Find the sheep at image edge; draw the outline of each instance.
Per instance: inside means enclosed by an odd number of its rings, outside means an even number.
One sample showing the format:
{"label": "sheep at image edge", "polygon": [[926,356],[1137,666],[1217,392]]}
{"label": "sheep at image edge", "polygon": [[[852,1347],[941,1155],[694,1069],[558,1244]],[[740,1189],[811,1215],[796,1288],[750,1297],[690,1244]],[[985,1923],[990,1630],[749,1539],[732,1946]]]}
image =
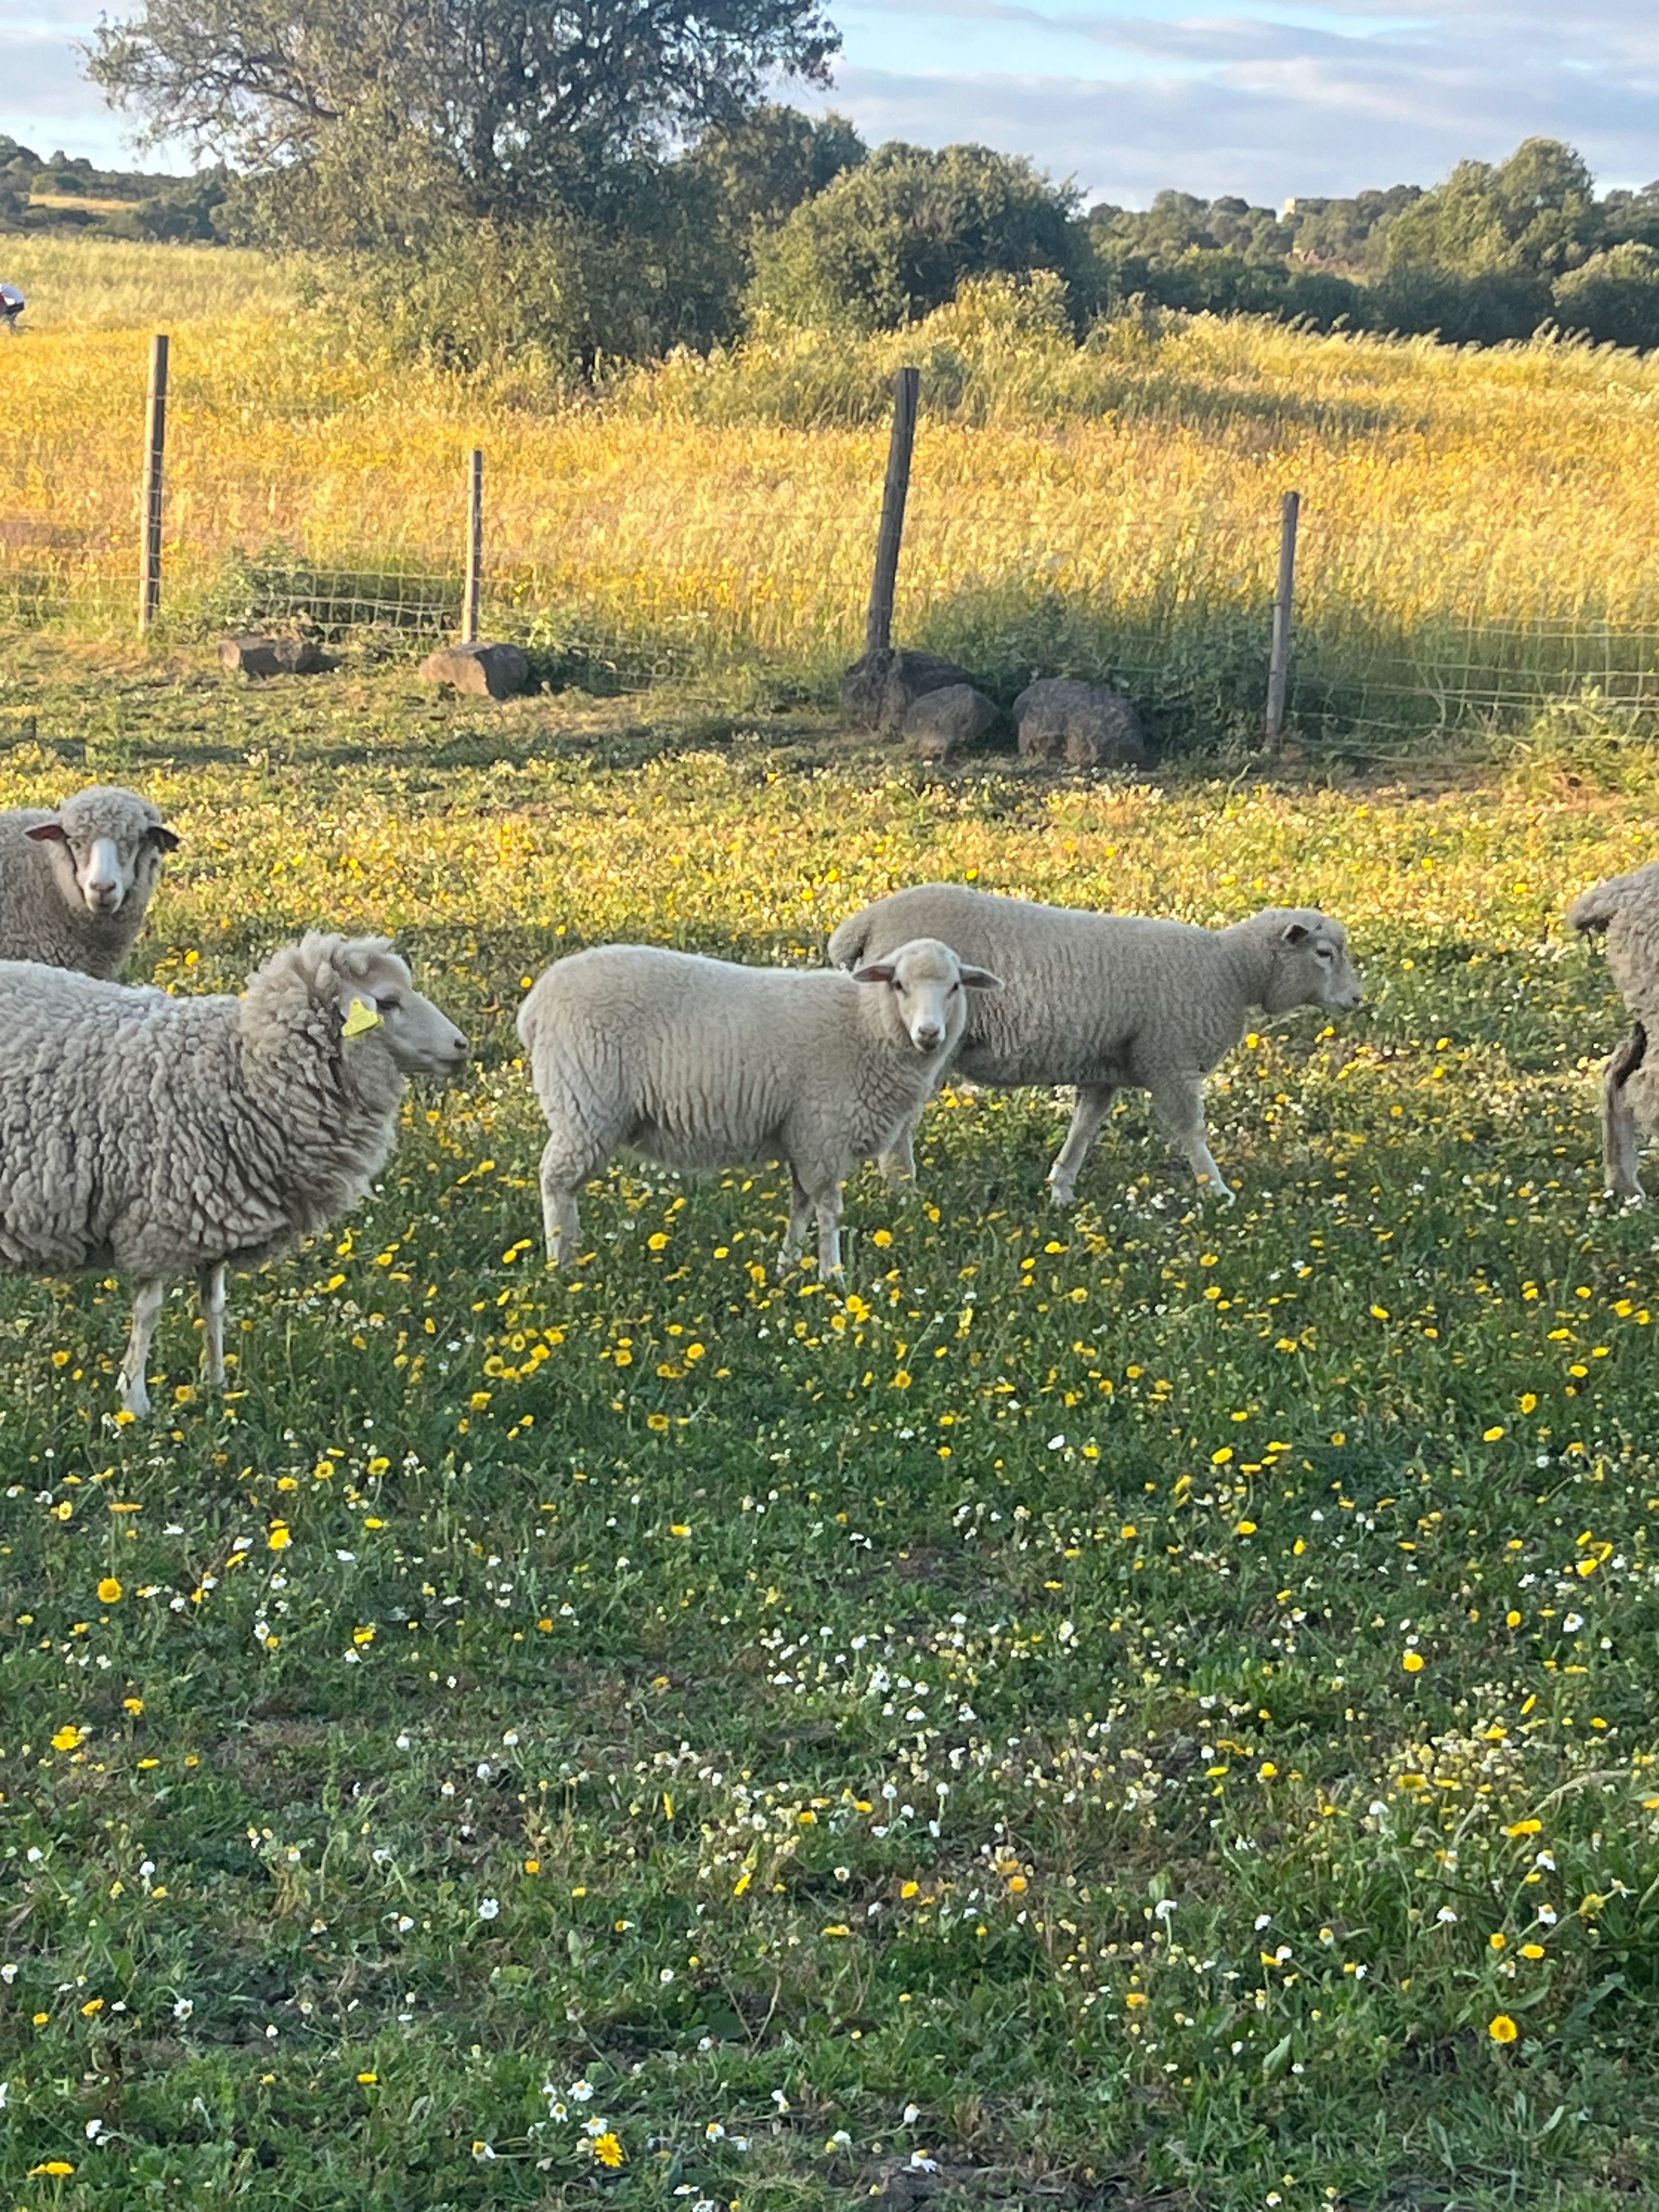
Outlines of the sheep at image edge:
{"label": "sheep at image edge", "polygon": [[599,946],[562,959],[541,976],[519,1011],[518,1030],[530,1054],[532,1078],[550,1131],[540,1168],[548,1258],[556,1265],[574,1249],[580,1231],[574,1194],[620,1148],[678,1169],[714,1169],[784,1160],[793,1173],[793,1206],[779,1269],[799,1257],[810,1215],[817,1213],[820,1274],[840,1273],[841,1186],[854,1164],[884,1149],[935,1089],[963,1031],[968,994],[1000,990],[998,977],[959,960],[946,944],[925,939],[899,945],[851,977],[830,971],[752,968],[661,948],[632,945]]}
{"label": "sheep at image edge", "polygon": [[328,1223],[362,1200],[392,1150],[408,1076],[453,1074],[466,1057],[467,1041],[436,1006],[413,989],[408,969],[383,940],[312,934],[277,951],[250,977],[243,996],[179,998],[28,963],[0,963],[0,1265],[11,1272],[59,1275],[112,1267],[139,1282],[119,1384],[124,1409],[137,1416],[149,1412],[145,1360],[168,1279],[188,1273],[198,1280],[205,1330],[204,1377],[222,1388],[226,1267],[253,1265]]}
{"label": "sheep at image edge", "polygon": [[1602,1124],[1605,1182],[1611,1194],[1638,1200],[1644,1195],[1638,1171],[1638,1133],[1651,1134],[1659,1127],[1659,1071],[1650,1054],[1650,1042],[1659,1024],[1659,861],[1627,874],[1606,880],[1583,893],[1567,911],[1567,922],[1582,935],[1604,934],[1608,971],[1633,1020],[1631,1034],[1609,1057],[1604,1077]]}
{"label": "sheep at image edge", "polygon": [[[1072,1124],[1048,1177],[1055,1204],[1072,1203],[1078,1173],[1118,1088],[1141,1088],[1201,1183],[1229,1200],[1232,1194],[1206,1144],[1203,1080],[1243,1036],[1252,1008],[1275,1017],[1307,1004],[1334,1012],[1351,1012],[1363,997],[1342,924],[1313,908],[1268,908],[1224,929],[1209,930],[1176,921],[1054,908],[949,884],[930,884],[889,895],[841,924],[830,939],[830,957],[842,967],[884,957],[890,944],[924,932],[945,937],[968,959],[994,966],[1006,987],[995,1000],[975,1001],[952,1065],[971,1081],[992,1086],[1073,1085],[1078,1092]],[[918,1109],[882,1163],[890,1175],[913,1172],[912,1139]]]}
{"label": "sheep at image edge", "polygon": [[152,802],[122,787],[88,786],[55,811],[26,807],[0,813],[0,961],[31,961],[107,980],[120,973],[140,930],[166,854],[174,852],[179,842]]}

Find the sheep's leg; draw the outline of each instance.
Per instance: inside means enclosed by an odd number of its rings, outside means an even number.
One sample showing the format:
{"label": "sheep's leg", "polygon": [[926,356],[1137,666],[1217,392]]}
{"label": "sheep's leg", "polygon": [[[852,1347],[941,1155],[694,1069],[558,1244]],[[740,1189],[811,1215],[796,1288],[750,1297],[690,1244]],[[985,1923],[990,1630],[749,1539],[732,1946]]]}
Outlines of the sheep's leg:
{"label": "sheep's leg", "polygon": [[784,1239],[779,1251],[778,1271],[780,1276],[786,1274],[797,1262],[804,1248],[808,1224],[814,1210],[812,1200],[802,1183],[799,1176],[792,1165],[792,1209]]}
{"label": "sheep's leg", "polygon": [[1213,1194],[1231,1202],[1234,1196],[1211,1152],[1206,1140],[1201,1076],[1182,1073],[1163,1077],[1150,1087],[1155,1114],[1168,1134],[1187,1158],[1198,1181]]}
{"label": "sheep's leg", "polygon": [[879,1168],[890,1189],[915,1178],[914,1135],[921,1117],[919,1112],[906,1118],[892,1133],[878,1158]]}
{"label": "sheep's leg", "polygon": [[586,1176],[573,1167],[569,1147],[561,1138],[551,1136],[542,1155],[539,1171],[546,1252],[549,1263],[556,1268],[574,1250],[580,1240],[580,1218],[574,1194]]}
{"label": "sheep's leg", "polygon": [[223,1330],[226,1305],[226,1265],[222,1263],[200,1271],[198,1279],[199,1300],[204,1331],[204,1379],[206,1389],[222,1391],[225,1381]]}
{"label": "sheep's leg", "polygon": [[1603,1145],[1606,1187],[1611,1194],[1625,1200],[1639,1200],[1644,1195],[1638,1170],[1638,1128],[1626,1089],[1629,1079],[1644,1060],[1647,1040],[1644,1025],[1638,1023],[1630,1037],[1611,1055],[1605,1076],[1603,1095]]}
{"label": "sheep's leg", "polygon": [[1079,1086],[1071,1126],[1061,1149],[1052,1165],[1048,1176],[1052,1202],[1060,1206],[1069,1206],[1074,1200],[1076,1178],[1115,1096],[1115,1085]]}
{"label": "sheep's leg", "polygon": [[150,1412],[150,1402],[147,1389],[145,1370],[155,1325],[166,1295],[165,1279],[151,1279],[141,1284],[135,1297],[130,1334],[118,1378],[123,1411],[140,1419]]}
{"label": "sheep's leg", "polygon": [[843,1272],[840,1241],[842,1198],[840,1183],[832,1183],[826,1192],[817,1197],[815,1206],[818,1235],[818,1278],[822,1280],[842,1276]]}

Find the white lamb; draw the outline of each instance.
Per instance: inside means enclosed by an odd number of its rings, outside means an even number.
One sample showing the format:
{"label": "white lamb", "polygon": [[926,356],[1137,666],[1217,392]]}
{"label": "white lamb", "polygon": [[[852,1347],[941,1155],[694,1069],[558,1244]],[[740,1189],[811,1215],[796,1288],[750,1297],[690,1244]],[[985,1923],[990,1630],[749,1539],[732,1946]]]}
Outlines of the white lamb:
{"label": "white lamb", "polygon": [[851,977],[830,972],[750,968],[659,948],[624,945],[590,949],[560,961],[543,975],[519,1011],[518,1030],[530,1054],[532,1078],[550,1130],[540,1170],[548,1257],[556,1266],[580,1235],[575,1192],[622,1147],[678,1169],[709,1169],[783,1159],[792,1170],[793,1206],[779,1263],[785,1269],[800,1255],[809,1217],[817,1212],[820,1274],[840,1273],[841,1186],[856,1162],[884,1150],[934,1090],[963,1031],[968,994],[1000,990],[997,976],[960,961],[946,944],[927,939],[899,945]]}
{"label": "white lamb", "polygon": [[359,1203],[392,1150],[408,1075],[452,1075],[467,1056],[466,1039],[431,1002],[413,990],[408,969],[381,939],[312,935],[276,952],[250,979],[244,996],[179,998],[28,963],[0,963],[0,1267],[55,1276],[112,1267],[140,1279],[120,1382],[123,1407],[136,1416],[149,1412],[145,1360],[169,1278],[196,1276],[205,1326],[205,1380],[222,1386],[226,1267],[254,1265]]}
{"label": "white lamb", "polygon": [[[830,957],[843,967],[884,957],[889,945],[925,931],[945,937],[967,958],[993,965],[1007,986],[997,1000],[975,1003],[953,1064],[970,1080],[992,1086],[1073,1085],[1078,1093],[1071,1127],[1048,1176],[1055,1204],[1071,1204],[1079,1169],[1118,1088],[1141,1088],[1201,1183],[1220,1196],[1233,1196],[1206,1144],[1203,1080],[1242,1037],[1253,1007],[1275,1016],[1304,1005],[1347,1012],[1363,998],[1343,925],[1314,909],[1267,909],[1223,930],[1207,930],[1174,921],[1060,908],[938,883],[890,894],[842,924],[829,940]],[[917,1114],[882,1162],[890,1174],[913,1172],[912,1136]]]}
{"label": "white lamb", "polygon": [[1568,911],[1567,921],[1582,934],[1605,933],[1607,968],[1633,1019],[1632,1033],[1608,1059],[1603,1086],[1603,1147],[1606,1187],[1620,1198],[1639,1200],[1644,1195],[1638,1170],[1638,1132],[1659,1129],[1659,1071],[1649,1056],[1650,1035],[1659,1026],[1659,861],[1626,875],[1608,879],[1582,894]]}
{"label": "white lamb", "polygon": [[0,960],[27,960],[107,979],[119,974],[139,933],[166,854],[176,850],[179,841],[152,802],[122,787],[92,786],[77,792],[55,811],[31,807],[0,813]]}

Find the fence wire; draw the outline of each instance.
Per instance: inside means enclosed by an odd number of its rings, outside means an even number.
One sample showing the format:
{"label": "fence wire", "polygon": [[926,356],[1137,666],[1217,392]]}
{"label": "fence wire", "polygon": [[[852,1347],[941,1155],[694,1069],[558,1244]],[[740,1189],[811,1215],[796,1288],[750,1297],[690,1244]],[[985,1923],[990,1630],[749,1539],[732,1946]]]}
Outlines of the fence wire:
{"label": "fence wire", "polygon": [[[1030,558],[969,501],[930,501],[914,495],[898,591],[900,638],[951,654],[1006,696],[1036,672],[1078,674],[1121,683],[1166,742],[1194,744],[1260,732],[1280,524],[1276,502],[1255,517],[1173,501],[1148,516],[1082,514]],[[532,483],[490,477],[486,491],[483,632],[530,643],[547,678],[621,688],[748,666],[818,687],[859,650],[863,580],[875,512],[842,514],[830,554],[818,526],[792,514],[789,483],[726,487],[726,509],[701,520],[696,542],[671,522],[631,519],[622,494],[602,564],[561,547]],[[1462,560],[1445,592],[1402,609],[1386,544],[1356,548],[1304,508],[1288,697],[1288,725],[1320,734],[1397,735],[1522,724],[1554,702],[1593,694],[1606,708],[1645,714],[1659,709],[1659,591],[1529,612],[1522,551],[1499,543],[1483,562]],[[390,458],[378,465],[302,472],[249,459],[232,473],[192,451],[188,407],[173,423],[164,508],[162,634],[185,637],[248,630],[296,632],[391,654],[458,632],[462,617],[465,527],[464,470],[414,489]],[[0,523],[0,622],[112,634],[137,623],[139,524],[136,485],[24,466],[7,488]]]}

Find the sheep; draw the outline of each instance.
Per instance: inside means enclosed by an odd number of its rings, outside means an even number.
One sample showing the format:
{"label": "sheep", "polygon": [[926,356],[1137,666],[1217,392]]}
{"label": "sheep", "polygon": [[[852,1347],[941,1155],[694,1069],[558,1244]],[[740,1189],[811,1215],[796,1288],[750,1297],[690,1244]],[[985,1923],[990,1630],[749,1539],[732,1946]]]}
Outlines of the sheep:
{"label": "sheep", "polygon": [[451,1075],[466,1057],[467,1042],[433,1003],[413,990],[408,969],[383,940],[312,934],[278,951],[250,976],[243,996],[180,998],[22,962],[0,965],[0,1267],[52,1275],[113,1267],[139,1279],[119,1385],[123,1410],[137,1417],[149,1411],[144,1367],[169,1277],[193,1273],[201,1295],[207,1385],[222,1387],[226,1268],[256,1265],[360,1201],[392,1152],[408,1075]]}
{"label": "sheep", "polygon": [[[1167,920],[1053,908],[943,883],[894,892],[842,923],[830,939],[830,957],[842,967],[884,957],[890,944],[926,930],[945,936],[968,958],[994,965],[1007,984],[1000,1000],[975,1003],[953,1064],[969,1080],[990,1085],[1075,1085],[1073,1123],[1048,1176],[1054,1204],[1072,1204],[1079,1171],[1117,1089],[1148,1090],[1158,1118],[1184,1153],[1200,1184],[1229,1201],[1234,1197],[1206,1144],[1203,1080],[1243,1035],[1252,1006],[1274,1016],[1306,1004],[1346,1012],[1359,1005],[1363,994],[1342,925],[1313,908],[1270,908],[1218,932]],[[881,1163],[890,1177],[914,1173],[912,1141],[917,1111]]]}
{"label": "sheep", "polygon": [[946,944],[927,939],[901,944],[850,977],[830,972],[750,968],[661,948],[635,945],[596,946],[559,961],[542,975],[520,1008],[517,1030],[530,1054],[532,1079],[550,1132],[539,1166],[548,1261],[556,1267],[580,1236],[575,1192],[623,1146],[675,1169],[706,1169],[785,1160],[792,1172],[793,1206],[778,1264],[781,1274],[800,1256],[809,1217],[817,1213],[820,1276],[840,1275],[841,1187],[856,1161],[883,1149],[935,1088],[964,1027],[967,993],[996,992],[999,978],[959,960]]}
{"label": "sheep", "polygon": [[107,980],[119,974],[138,934],[165,856],[177,849],[179,841],[152,802],[124,787],[94,785],[76,793],[55,811],[21,808],[0,814],[0,961],[31,961]]}
{"label": "sheep", "polygon": [[1638,1130],[1650,1133],[1659,1126],[1659,1071],[1647,1056],[1650,1032],[1659,1022],[1659,861],[1595,885],[1582,894],[1568,910],[1567,921],[1580,935],[1605,934],[1607,965],[1613,981],[1633,1018],[1631,1034],[1611,1054],[1604,1074],[1602,1127],[1605,1184],[1610,1194],[1638,1202],[1645,1196],[1638,1170]]}

